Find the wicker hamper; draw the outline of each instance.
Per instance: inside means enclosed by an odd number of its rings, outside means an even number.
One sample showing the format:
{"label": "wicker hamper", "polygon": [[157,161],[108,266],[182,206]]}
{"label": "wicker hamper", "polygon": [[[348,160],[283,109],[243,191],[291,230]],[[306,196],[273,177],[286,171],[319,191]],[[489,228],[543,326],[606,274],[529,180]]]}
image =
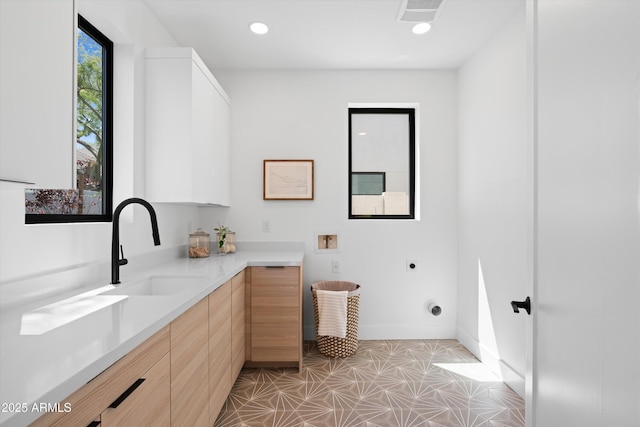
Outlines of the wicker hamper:
{"label": "wicker hamper", "polygon": [[359,311],[360,285],[346,281],[322,281],[311,284],[311,290],[316,330],[318,330],[319,318],[316,290],[341,291],[348,291],[347,302],[347,319],[346,338],[327,336],[317,336],[317,342],[318,348],[321,353],[327,356],[334,357],[346,357],[356,353],[358,346],[358,329]]}

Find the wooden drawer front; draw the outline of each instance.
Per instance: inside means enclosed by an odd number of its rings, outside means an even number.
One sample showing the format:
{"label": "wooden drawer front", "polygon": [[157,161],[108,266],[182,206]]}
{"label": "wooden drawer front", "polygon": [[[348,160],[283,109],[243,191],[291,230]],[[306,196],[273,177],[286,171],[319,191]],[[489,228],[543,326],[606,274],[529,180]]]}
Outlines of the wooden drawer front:
{"label": "wooden drawer front", "polygon": [[264,324],[254,325],[252,332],[252,361],[259,362],[271,361],[272,362],[282,362],[297,361],[299,356],[299,344],[298,327],[290,328],[274,323],[269,324]]}
{"label": "wooden drawer front", "polygon": [[284,284],[299,285],[299,267],[277,267],[273,268],[267,267],[251,267],[251,281],[252,285],[273,285]]}
{"label": "wooden drawer front", "polygon": [[209,295],[209,358],[210,416],[209,425],[213,424],[227,397],[232,386],[231,367],[231,280]]}
{"label": "wooden drawer front", "polygon": [[252,269],[251,286],[251,359],[256,362],[265,361],[297,361],[299,357],[300,345],[300,295],[299,272],[298,267],[278,268],[264,268],[260,267]]}
{"label": "wooden drawer front", "polygon": [[208,298],[204,298],[177,319],[171,323],[171,425],[192,427],[201,426],[207,426],[209,422],[208,351]]}
{"label": "wooden drawer front", "polygon": [[[276,311],[280,308],[285,310],[290,309],[295,312],[299,305],[299,288],[298,284],[259,285],[252,284],[252,298],[251,305],[252,309],[262,307],[269,308],[277,315]],[[259,313],[252,311],[252,317]]]}
{"label": "wooden drawer front", "polygon": [[70,403],[73,410],[67,413],[57,412],[51,412],[47,413],[35,421],[31,426],[86,426],[99,416],[103,411],[138,379],[140,378],[169,352],[170,346],[170,328],[166,326],[82,387],[61,403]]}
{"label": "wooden drawer front", "polygon": [[170,355],[167,354],[142,377],[145,381],[137,388],[116,408],[107,408],[101,415],[101,427],[122,426],[170,426]]}
{"label": "wooden drawer front", "polygon": [[232,320],[231,328],[232,340],[232,383],[237,378],[245,362],[245,281],[245,273],[242,271],[232,279],[232,294],[231,298],[232,306],[231,310]]}

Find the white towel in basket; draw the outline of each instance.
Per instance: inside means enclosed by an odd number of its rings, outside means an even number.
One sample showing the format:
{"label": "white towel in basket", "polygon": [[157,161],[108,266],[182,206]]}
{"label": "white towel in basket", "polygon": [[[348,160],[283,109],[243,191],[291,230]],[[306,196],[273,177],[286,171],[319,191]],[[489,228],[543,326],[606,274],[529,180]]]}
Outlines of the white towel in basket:
{"label": "white towel in basket", "polygon": [[348,291],[338,291],[316,290],[316,295],[318,308],[319,322],[317,334],[320,336],[329,336],[345,338],[347,330],[347,305]]}

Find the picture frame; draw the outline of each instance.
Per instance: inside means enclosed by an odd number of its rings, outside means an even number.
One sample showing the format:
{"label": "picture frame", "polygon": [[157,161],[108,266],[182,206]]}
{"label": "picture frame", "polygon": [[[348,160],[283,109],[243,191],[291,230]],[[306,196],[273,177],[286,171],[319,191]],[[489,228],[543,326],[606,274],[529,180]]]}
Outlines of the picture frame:
{"label": "picture frame", "polygon": [[314,160],[263,160],[263,200],[314,200]]}

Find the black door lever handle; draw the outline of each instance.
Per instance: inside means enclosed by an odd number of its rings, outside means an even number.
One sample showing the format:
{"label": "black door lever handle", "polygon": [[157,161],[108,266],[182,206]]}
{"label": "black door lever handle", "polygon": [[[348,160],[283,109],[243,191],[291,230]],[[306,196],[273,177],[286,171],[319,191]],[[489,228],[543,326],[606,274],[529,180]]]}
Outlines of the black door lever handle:
{"label": "black door lever handle", "polygon": [[531,302],[529,297],[528,297],[523,301],[511,301],[511,305],[514,311],[514,313],[519,313],[519,309],[524,309],[527,313],[529,316],[531,313]]}

